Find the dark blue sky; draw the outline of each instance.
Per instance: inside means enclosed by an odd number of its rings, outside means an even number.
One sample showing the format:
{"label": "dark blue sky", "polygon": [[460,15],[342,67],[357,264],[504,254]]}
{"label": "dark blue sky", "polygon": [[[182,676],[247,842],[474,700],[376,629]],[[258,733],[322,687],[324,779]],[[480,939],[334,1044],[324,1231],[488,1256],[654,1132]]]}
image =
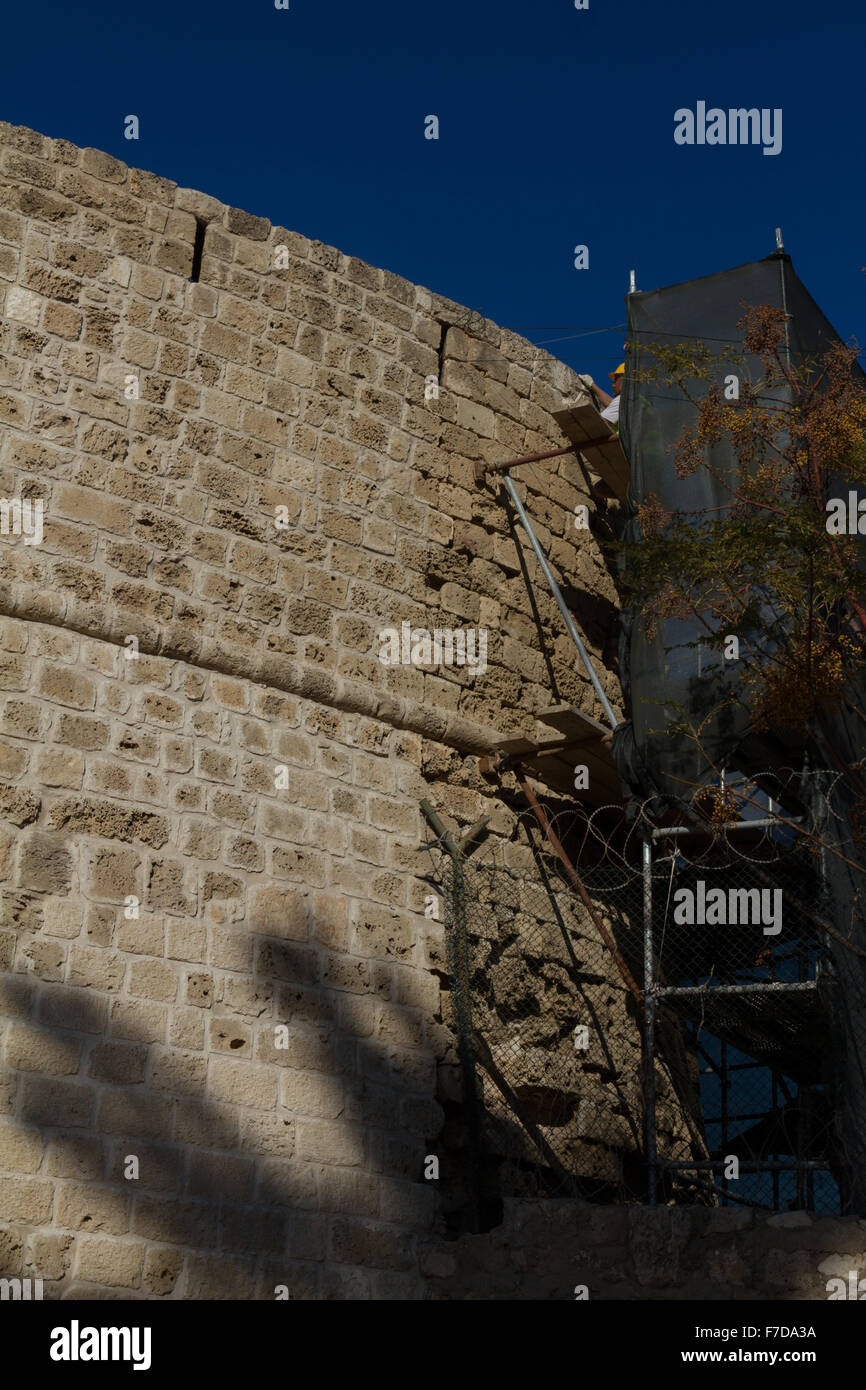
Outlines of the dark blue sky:
{"label": "dark blue sky", "polygon": [[[0,118],[102,150],[390,269],[521,331],[579,368],[600,376],[622,358],[623,329],[581,338],[573,335],[624,323],[629,268],[644,291],[767,255],[780,224],[795,268],[842,336],[866,341],[866,296],[862,135],[866,17],[854,0],[821,5],[814,0],[732,0],[717,4],[592,0],[586,12],[567,0],[294,0],[284,12],[267,0],[53,4],[9,7],[4,18],[4,69]],[[674,111],[702,100],[715,107],[783,108],[783,152],[765,157],[760,147],[680,147],[673,142]],[[132,112],[141,118],[140,141],[123,139],[123,118]],[[573,247],[589,245],[590,269],[574,270]],[[424,117],[439,116],[440,140],[424,139]]]}

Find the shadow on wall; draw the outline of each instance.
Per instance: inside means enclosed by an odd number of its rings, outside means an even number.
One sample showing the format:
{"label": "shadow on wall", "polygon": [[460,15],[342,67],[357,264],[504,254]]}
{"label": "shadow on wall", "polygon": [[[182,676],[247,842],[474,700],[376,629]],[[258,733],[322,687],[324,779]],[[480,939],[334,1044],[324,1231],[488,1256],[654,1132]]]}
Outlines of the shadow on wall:
{"label": "shadow on wall", "polygon": [[[424,1154],[436,1148],[424,1135],[437,1111],[431,1102],[434,1059],[419,1037],[401,1054],[398,1015],[391,1034],[374,1038],[377,1000],[387,990],[388,972],[370,963],[332,955],[318,990],[312,951],[253,929],[255,971],[234,977],[233,1013],[214,1016],[211,974],[186,966],[188,1007],[170,1016],[172,1046],[164,1045],[164,1009],[158,1004],[12,973],[0,977],[0,1008],[5,1016],[5,1079],[1,1082],[0,1165],[4,1227],[0,1232],[0,1272],[11,1277],[42,1277],[47,1298],[273,1299],[280,1284],[292,1299],[419,1298],[424,1291],[417,1273],[416,1240],[434,1229],[435,1184],[423,1181]],[[34,894],[6,892],[3,903],[19,934],[39,933],[40,902]],[[365,980],[329,985],[328,972],[352,969]],[[139,956],[134,965],[164,972],[164,962]],[[41,937],[43,969],[55,943]],[[287,1029],[276,1044],[276,1020]]]}

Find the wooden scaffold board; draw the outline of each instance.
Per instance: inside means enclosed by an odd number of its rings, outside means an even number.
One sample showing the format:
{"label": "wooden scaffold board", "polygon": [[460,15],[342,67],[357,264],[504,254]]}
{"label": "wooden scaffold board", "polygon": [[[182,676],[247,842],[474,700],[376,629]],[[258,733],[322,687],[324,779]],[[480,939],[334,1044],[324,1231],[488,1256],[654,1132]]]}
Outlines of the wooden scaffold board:
{"label": "wooden scaffold board", "polygon": [[[622,788],[610,751],[610,730],[583,712],[570,705],[559,705],[538,714],[539,721],[559,733],[560,738],[506,738],[497,742],[495,758],[482,760],[482,770],[504,770],[519,763],[531,777],[563,795],[597,804],[622,804]],[[587,767],[589,786],[584,790],[575,789],[575,767],[582,764]]]}
{"label": "wooden scaffold board", "polygon": [[[629,466],[618,437],[611,432],[611,427],[600,415],[594,404],[586,403],[574,405],[551,413],[567,437],[578,446],[590,469],[599,476],[606,490],[620,501],[625,501],[629,479]],[[604,439],[605,433],[610,433],[610,439]]]}

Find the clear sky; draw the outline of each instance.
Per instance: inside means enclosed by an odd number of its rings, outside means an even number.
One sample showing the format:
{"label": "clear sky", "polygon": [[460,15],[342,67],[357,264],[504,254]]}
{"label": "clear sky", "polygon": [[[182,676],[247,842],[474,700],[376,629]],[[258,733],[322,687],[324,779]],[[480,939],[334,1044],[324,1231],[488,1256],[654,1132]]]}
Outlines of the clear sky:
{"label": "clear sky", "polygon": [[[479,310],[599,378],[621,359],[629,269],[643,291],[753,260],[774,250],[774,228],[781,225],[795,269],[843,337],[866,343],[866,295],[862,134],[866,15],[861,0],[715,0],[591,0],[584,11],[568,0],[294,0],[278,11],[271,0],[87,0],[47,4],[9,6],[3,20],[5,56],[0,117],[119,157],[388,269]],[[782,153],[764,156],[761,146],[680,146],[674,142],[674,111],[702,102],[718,107],[782,108]],[[139,116],[140,140],[124,139],[124,116]],[[576,245],[589,247],[589,269],[574,269]],[[439,118],[439,140],[425,140],[425,117]]]}

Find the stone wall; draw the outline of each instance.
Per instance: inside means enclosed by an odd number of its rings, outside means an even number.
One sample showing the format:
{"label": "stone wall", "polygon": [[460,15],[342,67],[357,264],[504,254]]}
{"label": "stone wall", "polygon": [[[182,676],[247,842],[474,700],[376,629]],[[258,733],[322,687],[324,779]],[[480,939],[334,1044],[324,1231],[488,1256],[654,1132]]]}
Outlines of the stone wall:
{"label": "stone wall", "polygon": [[[562,445],[550,413],[579,385],[566,366],[470,311],[325,246],[109,157],[19,128],[0,127],[0,498],[44,504],[44,539],[0,533],[0,932],[2,1273],[43,1276],[48,1297],[271,1297],[280,1283],[295,1297],[397,1297],[423,1294],[417,1247],[437,1230],[437,1187],[423,1179],[424,1156],[443,1147],[442,1077],[455,1072],[441,923],[424,917],[423,795],[459,826],[487,813],[507,863],[524,864],[512,810],[479,775],[475,757],[506,732],[533,732],[535,712],[562,698],[601,715],[531,555],[524,557],[537,612],[500,502],[474,484],[473,464]],[[593,502],[581,462],[573,457],[527,471],[521,487],[615,705],[620,692],[602,657],[616,611],[615,590],[591,533],[574,529],[573,506]],[[488,630],[488,670],[383,665],[378,634],[402,624]]]}
{"label": "stone wall", "polygon": [[[3,126],[1,226],[4,303],[3,496],[41,495],[51,523],[46,545],[5,551],[2,574],[7,610],[118,642],[134,632],[143,650],[246,677],[458,745],[485,744],[491,731],[517,729],[550,701],[550,681],[501,505],[473,482],[472,463],[561,446],[563,437],[548,413],[580,386],[568,367],[480,316],[336,251],[95,152]],[[569,581],[590,593],[605,619],[616,602],[612,583],[590,534],[573,529],[573,507],[588,500],[582,465],[573,459],[526,473],[540,540]],[[480,624],[490,631],[489,671],[481,678],[382,666],[376,633],[405,620],[422,627]],[[540,612],[561,694],[593,711],[595,699],[548,594],[539,593]],[[190,284],[197,221],[206,223],[199,283]],[[587,608],[589,648],[598,656],[605,624]],[[275,530],[275,507],[287,508],[288,528]],[[427,378],[440,381],[439,398],[425,400]],[[617,701],[616,679],[605,674],[608,695]],[[124,398],[133,377],[141,399]]]}
{"label": "stone wall", "polygon": [[[866,1221],[855,1218],[816,1217],[805,1212],[788,1212],[772,1215],[745,1208],[589,1206],[572,1200],[506,1201],[503,1223],[495,1230],[478,1236],[463,1235],[457,1242],[434,1241],[422,1247],[419,1262],[429,1296],[438,1299],[629,1300],[821,1300],[850,1297],[852,1269],[866,1286]],[[845,1288],[830,1285],[832,1279],[843,1279]]]}
{"label": "stone wall", "polygon": [[[866,1266],[864,1223],[736,1211],[591,1207],[576,1201],[505,1201],[502,1224],[482,1235],[444,1238],[450,1152],[443,1107],[460,1094],[441,923],[423,915],[430,888],[419,799],[426,795],[454,826],[486,816],[501,861],[518,875],[532,870],[511,800],[479,776],[476,757],[505,733],[530,733],[555,694],[601,716],[530,553],[520,556],[494,491],[475,487],[472,464],[560,446],[551,414],[579,385],[564,365],[470,311],[332,249],[96,152],[0,125],[0,498],[44,502],[44,540],[0,533],[0,1275],[42,1277],[47,1298],[272,1298],[280,1285],[294,1298],[572,1298],[578,1284],[593,1298],[826,1297],[826,1279]],[[595,502],[579,459],[524,470],[519,483],[615,706],[620,692],[603,659],[616,610],[615,590],[591,533],[573,528],[574,505]],[[421,627],[486,627],[487,672],[382,665],[378,633],[406,621]],[[637,1057],[620,981],[610,974],[605,1015]],[[442,1157],[443,1181],[423,1180],[425,1154]]]}

